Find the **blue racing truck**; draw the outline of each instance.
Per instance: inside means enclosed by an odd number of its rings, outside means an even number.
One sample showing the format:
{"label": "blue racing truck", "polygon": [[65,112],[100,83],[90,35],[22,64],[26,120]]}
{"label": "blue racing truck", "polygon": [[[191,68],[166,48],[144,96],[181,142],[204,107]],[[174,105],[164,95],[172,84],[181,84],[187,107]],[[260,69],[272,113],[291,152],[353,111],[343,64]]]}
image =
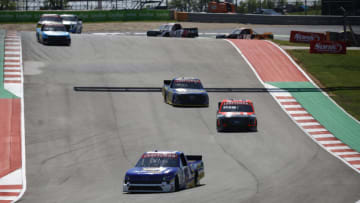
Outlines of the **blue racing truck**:
{"label": "blue racing truck", "polygon": [[204,177],[204,166],[201,155],[184,155],[184,153],[179,151],[151,151],[143,154],[134,168],[128,170],[125,175],[123,187],[123,192],[172,192],[187,188],[194,187],[200,184],[200,179]]}

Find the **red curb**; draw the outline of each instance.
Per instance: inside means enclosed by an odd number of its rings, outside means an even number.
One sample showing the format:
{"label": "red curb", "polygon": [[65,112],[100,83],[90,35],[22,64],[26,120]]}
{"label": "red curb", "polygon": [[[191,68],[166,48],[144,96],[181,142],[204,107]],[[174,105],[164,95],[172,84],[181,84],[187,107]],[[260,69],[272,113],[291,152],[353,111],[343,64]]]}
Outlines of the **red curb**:
{"label": "red curb", "polygon": [[4,80],[4,83],[21,83],[21,80]]}
{"label": "red curb", "polygon": [[316,138],[317,141],[338,141],[340,140],[335,137],[323,137],[321,138]]}
{"label": "red curb", "polygon": [[290,111],[307,111],[303,108],[285,108],[285,110]]}
{"label": "red curb", "polygon": [[324,126],[320,125],[314,125],[310,126],[301,126],[305,129],[325,129]]}
{"label": "red curb", "polygon": [[312,115],[308,113],[303,113],[305,114],[289,114],[293,117],[307,117],[312,116]]}
{"label": "red curb", "polygon": [[261,79],[265,82],[283,82],[288,81],[292,82],[301,81],[309,81],[296,67],[292,62],[279,48],[275,46],[271,43],[263,40],[248,40],[230,39],[230,41],[237,46],[246,58],[252,65]]}
{"label": "red curb", "polygon": [[311,135],[315,135],[328,134],[332,134],[328,131],[327,130],[323,131],[311,132],[308,133]]}
{"label": "red curb", "polygon": [[24,187],[21,185],[0,185],[0,189],[21,189]]}
{"label": "red curb", "polygon": [[283,105],[301,105],[297,102],[279,102]]}
{"label": "red curb", "polygon": [[4,72],[21,72],[21,70],[20,69],[16,70],[18,69],[11,69],[9,70],[5,69]]}
{"label": "red curb", "polygon": [[21,99],[0,99],[0,131],[2,132],[0,135],[0,178],[21,167],[21,161],[22,157],[21,152]]}
{"label": "red curb", "polygon": [[315,122],[319,122],[317,120],[313,119],[306,119],[302,120],[295,120],[299,123],[306,123]]}

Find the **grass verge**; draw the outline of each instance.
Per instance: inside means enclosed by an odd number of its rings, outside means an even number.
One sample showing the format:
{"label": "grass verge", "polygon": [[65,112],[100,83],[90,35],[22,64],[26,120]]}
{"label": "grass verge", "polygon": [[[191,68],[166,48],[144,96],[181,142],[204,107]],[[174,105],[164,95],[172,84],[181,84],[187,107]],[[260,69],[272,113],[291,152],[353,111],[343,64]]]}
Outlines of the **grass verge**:
{"label": "grass verge", "polygon": [[348,50],[346,55],[324,54],[310,54],[308,50],[288,50],[288,52],[296,61],[300,65],[313,77],[320,87],[336,87],[340,89],[328,93],[337,103],[358,120],[360,120],[360,51],[356,50]]}

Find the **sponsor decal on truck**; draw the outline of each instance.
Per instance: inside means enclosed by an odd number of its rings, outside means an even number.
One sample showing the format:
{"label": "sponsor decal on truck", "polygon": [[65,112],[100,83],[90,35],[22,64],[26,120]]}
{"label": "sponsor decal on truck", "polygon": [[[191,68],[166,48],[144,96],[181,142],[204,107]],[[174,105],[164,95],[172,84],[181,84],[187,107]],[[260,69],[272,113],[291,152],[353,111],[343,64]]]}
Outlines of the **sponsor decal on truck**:
{"label": "sponsor decal on truck", "polygon": [[323,53],[340,54],[346,54],[346,45],[344,42],[338,41],[311,41],[310,44],[310,53]]}

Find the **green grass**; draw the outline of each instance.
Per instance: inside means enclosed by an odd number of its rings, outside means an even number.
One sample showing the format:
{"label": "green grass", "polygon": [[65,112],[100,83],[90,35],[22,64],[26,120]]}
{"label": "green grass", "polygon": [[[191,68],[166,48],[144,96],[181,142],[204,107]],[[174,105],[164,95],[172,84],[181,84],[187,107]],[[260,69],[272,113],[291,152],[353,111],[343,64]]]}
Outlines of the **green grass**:
{"label": "green grass", "polygon": [[[306,15],[321,15],[321,11],[320,9],[318,10],[308,10]],[[287,15],[305,15],[305,12],[303,11],[301,12],[295,12],[287,13]]]}
{"label": "green grass", "polygon": [[310,54],[308,50],[287,50],[293,57],[303,68],[320,82],[320,86],[325,87],[346,87],[351,90],[340,90],[329,92],[328,93],[333,99],[349,113],[360,121],[360,51],[348,50],[346,55],[328,54]]}
{"label": "green grass", "polygon": [[287,41],[282,40],[278,40],[274,39],[272,41],[277,44],[281,46],[298,46],[309,47],[309,44],[305,43],[295,43]]}

